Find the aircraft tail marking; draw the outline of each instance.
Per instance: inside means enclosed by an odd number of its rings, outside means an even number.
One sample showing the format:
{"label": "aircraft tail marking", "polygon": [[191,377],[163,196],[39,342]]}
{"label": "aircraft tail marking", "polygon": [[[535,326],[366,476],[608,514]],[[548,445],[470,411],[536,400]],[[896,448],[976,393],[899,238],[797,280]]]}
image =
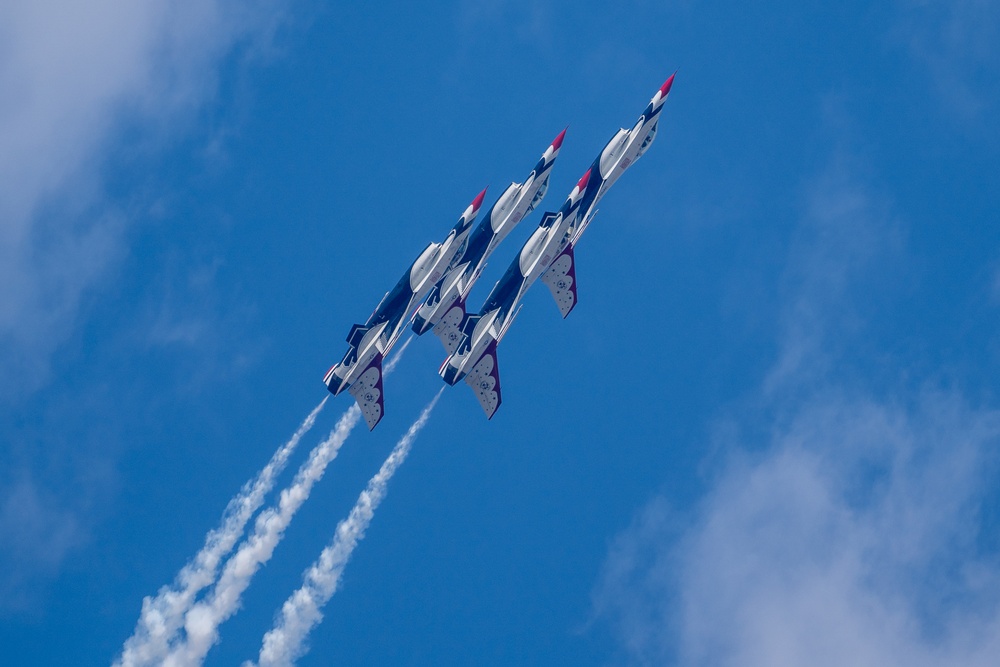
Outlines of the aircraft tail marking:
{"label": "aircraft tail marking", "polygon": [[350,387],[349,391],[355,399],[370,430],[374,429],[384,415],[382,354],[377,352],[367,367]]}
{"label": "aircraft tail marking", "polygon": [[464,299],[458,299],[434,327],[433,332],[443,344],[449,355],[454,353],[458,348],[463,336],[462,325],[466,317],[466,313]]}
{"label": "aircraft tail marking", "polygon": [[542,282],[546,284],[551,292],[564,319],[572,311],[578,301],[575,270],[575,260],[572,243],[553,261],[553,262],[541,277]]}
{"label": "aircraft tail marking", "polygon": [[473,390],[488,419],[492,418],[502,401],[496,351],[496,341],[492,341],[489,345],[480,359],[473,367],[470,373],[465,377],[465,381]]}
{"label": "aircraft tail marking", "polygon": [[351,347],[358,347],[366,332],[369,331],[370,327],[360,324],[356,324],[352,326],[346,340]]}

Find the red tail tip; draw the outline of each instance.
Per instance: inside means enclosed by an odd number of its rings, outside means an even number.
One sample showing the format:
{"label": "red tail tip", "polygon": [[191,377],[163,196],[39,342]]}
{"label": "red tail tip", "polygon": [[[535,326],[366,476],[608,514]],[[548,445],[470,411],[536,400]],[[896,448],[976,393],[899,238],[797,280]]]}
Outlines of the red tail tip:
{"label": "red tail tip", "polygon": [[560,149],[564,139],[568,127],[562,131],[553,141],[551,145],[553,149],[558,150]]}
{"label": "red tail tip", "polygon": [[589,168],[586,173],[582,176],[577,185],[577,188],[581,191],[586,188],[587,184],[588,184],[591,173],[591,171]]}
{"label": "red tail tip", "polygon": [[672,86],[676,72],[675,73],[670,75],[670,76],[663,85],[660,89],[661,98],[666,97],[670,90]]}
{"label": "red tail tip", "polygon": [[478,211],[481,206],[488,188],[484,188],[473,201],[471,205],[474,211]]}

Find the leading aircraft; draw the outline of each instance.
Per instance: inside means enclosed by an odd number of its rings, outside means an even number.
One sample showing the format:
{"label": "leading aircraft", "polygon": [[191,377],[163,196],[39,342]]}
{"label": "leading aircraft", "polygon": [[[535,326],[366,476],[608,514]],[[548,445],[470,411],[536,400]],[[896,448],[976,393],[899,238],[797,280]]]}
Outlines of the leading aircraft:
{"label": "leading aircraft", "polygon": [[410,321],[420,303],[447,272],[462,260],[470,230],[479,211],[486,193],[485,188],[465,210],[454,227],[442,243],[431,243],[417,258],[391,291],[385,295],[365,324],[354,324],[347,337],[349,348],[342,361],[329,369],[324,378],[328,390],[336,396],[347,388],[357,402],[371,431],[384,415],[382,376],[382,362]]}
{"label": "leading aircraft", "polygon": [[547,148],[523,183],[511,183],[484,216],[483,220],[470,235],[468,244],[460,261],[444,275],[418,310],[413,322],[413,331],[420,336],[431,329],[441,341],[449,354],[455,351],[461,338],[461,326],[466,315],[465,306],[467,297],[493,251],[512,229],[540,203],[547,191],[551,169],[558,155],[566,133],[565,128]]}
{"label": "leading aircraft", "polygon": [[549,288],[564,318],[577,304],[574,247],[597,212],[597,204],[622,173],[645,153],[655,137],[661,109],[670,91],[675,75],[671,75],[655,94],[631,130],[621,128],[607,144],[578,182],[557,213],[545,213],[539,225],[501,279],[494,287],[479,313],[466,316],[462,324],[462,337],[457,347],[446,359],[439,372],[447,384],[453,385],[464,379],[474,392],[488,418],[492,418],[501,403],[501,394],[496,352],[496,347],[518,314],[524,295],[533,283],[540,278]]}

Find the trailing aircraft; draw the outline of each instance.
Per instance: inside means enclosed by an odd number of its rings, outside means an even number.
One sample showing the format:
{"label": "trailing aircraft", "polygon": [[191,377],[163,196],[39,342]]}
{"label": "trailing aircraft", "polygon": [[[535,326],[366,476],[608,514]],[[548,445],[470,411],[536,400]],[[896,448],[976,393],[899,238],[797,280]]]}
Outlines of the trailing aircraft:
{"label": "trailing aircraft", "polygon": [[382,362],[412,318],[418,306],[441,279],[462,260],[472,225],[479,211],[486,193],[485,188],[465,210],[443,243],[430,243],[403,275],[393,289],[385,295],[365,324],[354,324],[347,337],[349,348],[342,361],[330,368],[323,379],[328,389],[334,396],[347,389],[356,400],[370,430],[375,427],[384,414]]}

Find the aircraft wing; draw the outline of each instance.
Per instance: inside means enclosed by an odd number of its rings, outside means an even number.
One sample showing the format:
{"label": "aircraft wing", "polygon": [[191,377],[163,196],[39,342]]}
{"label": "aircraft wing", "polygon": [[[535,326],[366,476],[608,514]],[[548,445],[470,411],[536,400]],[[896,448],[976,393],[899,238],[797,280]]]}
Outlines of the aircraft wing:
{"label": "aircraft wing", "polygon": [[564,251],[556,258],[541,277],[542,282],[546,284],[551,292],[564,319],[572,311],[577,302],[577,289],[575,271],[575,259],[572,245],[568,245]]}
{"label": "aircraft wing", "polygon": [[471,387],[488,418],[491,419],[501,403],[501,393],[496,352],[496,341],[494,340],[488,347],[481,358],[465,378],[465,382]]}
{"label": "aircraft wing", "polygon": [[434,333],[443,344],[449,355],[454,353],[457,349],[462,339],[463,335],[461,327],[466,315],[464,300],[460,299],[447,311],[438,323],[432,329]]}
{"label": "aircraft wing", "polygon": [[381,353],[376,353],[369,365],[360,375],[356,381],[350,386],[349,391],[355,399],[370,430],[374,428],[382,418],[384,414],[383,391],[383,376],[382,365],[383,357]]}

